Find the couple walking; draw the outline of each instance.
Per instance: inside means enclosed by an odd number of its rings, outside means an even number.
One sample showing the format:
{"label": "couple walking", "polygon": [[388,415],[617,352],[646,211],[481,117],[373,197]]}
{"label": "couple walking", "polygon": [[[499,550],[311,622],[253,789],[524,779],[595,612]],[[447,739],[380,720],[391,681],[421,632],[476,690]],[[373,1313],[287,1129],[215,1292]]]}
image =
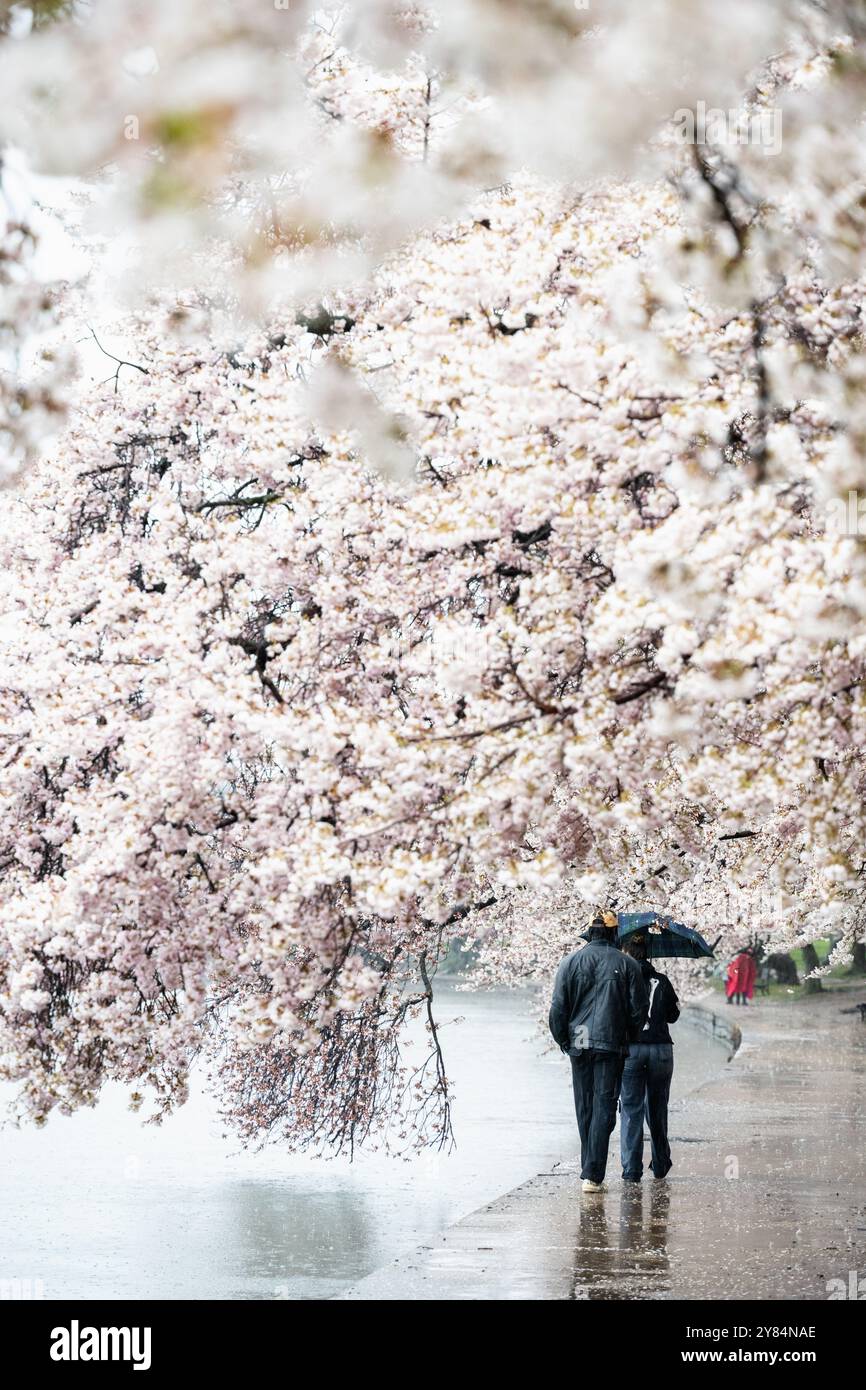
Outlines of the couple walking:
{"label": "couple walking", "polygon": [[610,1136],[614,1128],[618,1098],[621,1106],[621,1156],[624,1181],[640,1181],[643,1173],[643,1127],[645,1114],[650,1128],[653,1176],[663,1179],[672,1165],[667,1134],[668,1102],[673,1066],[673,1047],[668,1025],[679,1017],[678,998],[669,980],[650,965],[644,937],[630,936],[621,950],[617,942],[617,915],[608,912],[596,914],[583,938],[589,943],[563,960],[556,975],[548,1024],[555,1041],[571,1058],[575,1107],[581,1145],[581,1175],[584,1191],[603,1191]]}

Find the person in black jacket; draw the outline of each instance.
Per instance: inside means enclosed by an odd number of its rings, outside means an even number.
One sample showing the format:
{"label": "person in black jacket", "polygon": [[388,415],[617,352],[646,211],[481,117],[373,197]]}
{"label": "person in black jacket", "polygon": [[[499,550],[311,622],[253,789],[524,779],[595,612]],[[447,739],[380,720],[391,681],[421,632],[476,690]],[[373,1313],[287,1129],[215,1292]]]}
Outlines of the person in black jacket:
{"label": "person in black jacket", "polygon": [[548,1024],[554,1040],[571,1058],[574,1101],[581,1146],[581,1175],[584,1191],[603,1191],[610,1136],[615,1124],[617,1102],[628,1043],[640,1033],[648,1015],[649,991],[638,963],[621,952],[616,943],[616,915],[609,913],[595,916],[585,937],[589,944],[562,960],[556,975]]}
{"label": "person in black jacket", "polygon": [[624,1181],[641,1181],[643,1171],[644,1115],[650,1128],[652,1172],[657,1179],[665,1178],[672,1165],[668,1134],[668,1104],[673,1068],[673,1045],[668,1025],[678,1020],[680,1010],[677,995],[668,978],[654,969],[648,959],[645,939],[640,936],[631,936],[622,949],[639,964],[650,993],[650,1012],[637,1040],[630,1043],[621,1082],[621,1128],[620,1133],[622,1172]]}

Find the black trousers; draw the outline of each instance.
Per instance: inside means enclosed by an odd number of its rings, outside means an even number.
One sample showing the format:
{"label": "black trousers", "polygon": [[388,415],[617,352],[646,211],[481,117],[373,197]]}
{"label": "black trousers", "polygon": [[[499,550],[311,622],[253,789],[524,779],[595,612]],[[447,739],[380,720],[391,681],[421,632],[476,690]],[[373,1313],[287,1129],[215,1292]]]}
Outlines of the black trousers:
{"label": "black trousers", "polygon": [[581,1178],[602,1182],[605,1175],[610,1137],[616,1122],[617,1104],[625,1058],[624,1053],[585,1049],[578,1057],[571,1056],[575,1109],[581,1145]]}

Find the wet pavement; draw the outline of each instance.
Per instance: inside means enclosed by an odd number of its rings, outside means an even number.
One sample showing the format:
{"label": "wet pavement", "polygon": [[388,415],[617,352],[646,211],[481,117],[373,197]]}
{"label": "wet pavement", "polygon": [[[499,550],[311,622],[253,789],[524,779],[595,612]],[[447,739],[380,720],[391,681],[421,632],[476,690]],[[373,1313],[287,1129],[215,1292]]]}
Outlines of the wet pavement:
{"label": "wet pavement", "polygon": [[336,1297],[358,1299],[577,1299],[825,1299],[842,1289],[866,1291],[866,1024],[841,1010],[866,997],[866,982],[802,1000],[783,996],[735,1009],[711,996],[703,1005],[703,1025],[724,1035],[732,1020],[742,1028],[742,1042],[731,1062],[671,1107],[670,1131],[674,1168],[663,1183],[646,1174],[641,1184],[623,1184],[620,1177],[618,1128],[612,1139],[605,1194],[582,1194],[575,1146],[542,1172],[448,1228],[434,1241],[388,1264]]}

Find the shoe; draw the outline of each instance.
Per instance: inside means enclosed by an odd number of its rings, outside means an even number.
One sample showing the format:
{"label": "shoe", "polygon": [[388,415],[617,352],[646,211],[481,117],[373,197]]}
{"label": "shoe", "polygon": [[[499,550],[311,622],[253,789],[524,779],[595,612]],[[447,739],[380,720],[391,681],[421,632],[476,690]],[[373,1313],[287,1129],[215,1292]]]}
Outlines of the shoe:
{"label": "shoe", "polygon": [[605,1183],[599,1183],[587,1178],[582,1180],[582,1190],[585,1192],[603,1192],[607,1190]]}

